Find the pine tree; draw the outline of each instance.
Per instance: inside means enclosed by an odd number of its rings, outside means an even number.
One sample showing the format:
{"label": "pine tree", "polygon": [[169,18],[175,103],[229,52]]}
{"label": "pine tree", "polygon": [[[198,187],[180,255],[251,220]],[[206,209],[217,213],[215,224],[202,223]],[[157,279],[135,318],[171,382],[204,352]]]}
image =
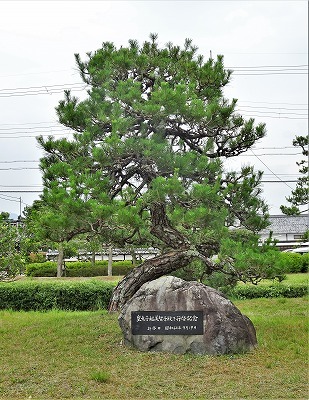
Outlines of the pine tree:
{"label": "pine tree", "polygon": [[128,46],[119,48],[107,41],[84,62],[77,53],[75,57],[81,76],[88,89],[87,100],[80,101],[68,91],[56,109],[60,123],[76,131],[72,140],[39,139],[46,156],[40,161],[46,190],[43,199],[62,191],[66,193],[61,201],[77,202],[89,217],[88,227],[105,237],[107,243],[154,245],[162,250],[160,255],[143,263],[126,276],[115,289],[110,310],[115,310],[127,301],[143,283],[187,265],[197,258],[202,260],[208,272],[222,270],[244,280],[250,278],[250,270],[235,270],[232,261],[217,263],[210,259],[215,254],[219,254],[222,241],[229,237],[230,227],[241,226],[255,233],[267,225],[267,206],[261,198],[260,182],[262,174],[249,166],[243,167],[240,172],[227,172],[224,168],[224,159],[235,157],[247,150],[266,134],[265,124],[255,124],[253,119],[246,120],[235,111],[237,100],[228,101],[223,94],[223,89],[229,83],[232,71],[224,69],[222,56],[204,61],[191,40],[186,39],[183,48],[169,43],[160,49],[156,34],[151,34],[150,39],[141,45],[130,39]]}
{"label": "pine tree", "polygon": [[298,178],[295,190],[292,190],[291,195],[285,199],[292,205],[290,207],[282,205],[280,208],[283,213],[289,215],[299,215],[300,211],[299,206],[308,205],[308,185],[309,181],[308,168],[308,142],[309,136],[296,136],[293,142],[293,146],[301,148],[303,156],[307,158],[296,163],[299,167],[299,173],[302,175]]}

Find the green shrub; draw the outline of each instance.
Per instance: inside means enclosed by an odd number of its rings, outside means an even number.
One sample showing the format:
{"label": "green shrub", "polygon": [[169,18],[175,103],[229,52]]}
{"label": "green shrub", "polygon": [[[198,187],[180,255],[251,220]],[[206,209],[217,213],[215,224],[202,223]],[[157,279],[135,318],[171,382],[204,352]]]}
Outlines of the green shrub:
{"label": "green shrub", "polygon": [[284,297],[291,298],[302,297],[308,294],[308,286],[304,284],[300,285],[289,285],[275,284],[273,285],[256,285],[258,286],[250,285],[240,285],[236,287],[229,291],[229,296],[236,299],[244,299],[263,298],[261,297],[267,298]]}
{"label": "green shrub", "polygon": [[47,261],[43,263],[31,263],[26,265],[25,273],[27,276],[38,277],[56,277],[57,273],[57,265],[55,262]]}
{"label": "green shrub", "polygon": [[309,271],[309,253],[307,253],[302,255],[302,270],[299,272],[305,273]]}
{"label": "green shrub", "polygon": [[308,272],[309,256],[309,254],[306,254],[302,255],[297,253],[285,252],[281,252],[280,255],[280,265],[284,273],[293,273]]}
{"label": "green shrub", "polygon": [[[10,309],[18,311],[45,311],[53,309],[58,309],[74,311],[81,310],[88,310],[107,309],[109,304],[112,293],[116,283],[110,282],[104,282],[93,279],[85,282],[63,281],[44,282],[36,281],[20,281],[5,283],[0,283],[0,309]],[[292,298],[305,296],[308,292],[308,288],[307,284],[291,285],[274,284],[269,286],[263,285],[256,286],[252,285],[239,285],[229,291],[229,297],[236,299],[250,299],[263,297],[267,298],[278,297],[285,297]]]}
{"label": "green shrub", "polygon": [[85,282],[38,282],[30,281],[4,283],[0,284],[0,309],[10,309],[18,311],[45,311],[53,309],[57,309],[74,311],[79,310],[88,310],[107,309],[115,284],[111,282],[104,282],[92,280]]}
{"label": "green shrub", "polygon": [[70,277],[89,277],[102,276],[106,276],[107,274],[107,267],[101,266],[103,267],[97,266],[91,266],[87,267],[75,268],[70,268],[66,267],[65,276]]}
{"label": "green shrub", "polygon": [[[84,262],[80,261],[74,262],[65,262],[65,276],[70,277],[85,277],[106,276],[108,272],[108,263],[106,259],[102,261],[97,261],[93,267],[91,262]],[[57,265],[55,262],[47,261],[43,263],[31,263],[26,266],[26,275],[30,277],[55,277],[57,274]],[[131,261],[114,261],[112,265],[112,271],[114,276],[125,275],[131,270],[133,266]]]}

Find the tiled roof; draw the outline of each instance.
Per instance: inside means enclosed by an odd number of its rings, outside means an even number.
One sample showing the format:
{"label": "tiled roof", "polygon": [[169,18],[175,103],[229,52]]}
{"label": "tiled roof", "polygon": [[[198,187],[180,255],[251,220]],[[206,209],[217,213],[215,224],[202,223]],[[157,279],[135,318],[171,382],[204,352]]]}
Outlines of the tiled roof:
{"label": "tiled roof", "polygon": [[265,229],[260,232],[263,233],[267,233],[271,231],[275,234],[288,234],[286,233],[295,234],[301,234],[305,232],[309,229],[309,219],[308,215],[291,216],[281,215],[277,215],[271,216],[269,218],[270,225]]}

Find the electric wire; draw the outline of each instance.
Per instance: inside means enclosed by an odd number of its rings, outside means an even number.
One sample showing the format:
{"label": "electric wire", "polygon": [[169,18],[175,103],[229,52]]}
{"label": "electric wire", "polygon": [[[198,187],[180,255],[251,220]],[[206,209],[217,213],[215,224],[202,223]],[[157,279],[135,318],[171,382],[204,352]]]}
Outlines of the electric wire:
{"label": "electric wire", "polygon": [[290,186],[277,175],[259,158],[259,156],[254,153],[252,149],[250,149],[250,150],[255,157],[271,172],[273,176],[274,176],[280,181],[290,188],[292,190],[294,189]]}
{"label": "electric wire", "polygon": [[[228,69],[233,69],[233,76],[250,75],[281,75],[285,74],[292,75],[308,75],[308,64],[299,64],[301,65],[281,66],[251,66],[225,67]],[[0,89],[0,97],[24,96],[27,95],[52,94],[61,92],[65,89],[68,89],[80,91],[85,89],[88,85],[83,82],[75,82],[73,83],[35,86],[11,88]]]}
{"label": "electric wire", "polygon": [[2,197],[2,195],[0,195],[0,199],[3,200],[12,202],[16,202],[20,203],[20,200],[7,199],[7,198]]}

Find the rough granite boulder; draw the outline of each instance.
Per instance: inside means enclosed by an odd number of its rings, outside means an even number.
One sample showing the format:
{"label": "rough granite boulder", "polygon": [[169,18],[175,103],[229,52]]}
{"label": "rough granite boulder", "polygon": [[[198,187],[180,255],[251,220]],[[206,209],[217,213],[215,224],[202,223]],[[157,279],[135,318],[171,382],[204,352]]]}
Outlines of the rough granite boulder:
{"label": "rough granite boulder", "polygon": [[[252,350],[257,344],[255,329],[251,321],[238,310],[223,294],[212,288],[197,282],[188,282],[172,276],[167,276],[144,284],[123,308],[119,316],[119,323],[123,333],[125,345],[136,348],[142,351],[157,351],[181,354],[190,353],[202,355],[206,354],[213,355],[243,353]],[[203,311],[203,334],[183,334],[179,335],[169,334],[132,334],[131,315],[132,311],[156,311],[161,312],[172,311]]]}

